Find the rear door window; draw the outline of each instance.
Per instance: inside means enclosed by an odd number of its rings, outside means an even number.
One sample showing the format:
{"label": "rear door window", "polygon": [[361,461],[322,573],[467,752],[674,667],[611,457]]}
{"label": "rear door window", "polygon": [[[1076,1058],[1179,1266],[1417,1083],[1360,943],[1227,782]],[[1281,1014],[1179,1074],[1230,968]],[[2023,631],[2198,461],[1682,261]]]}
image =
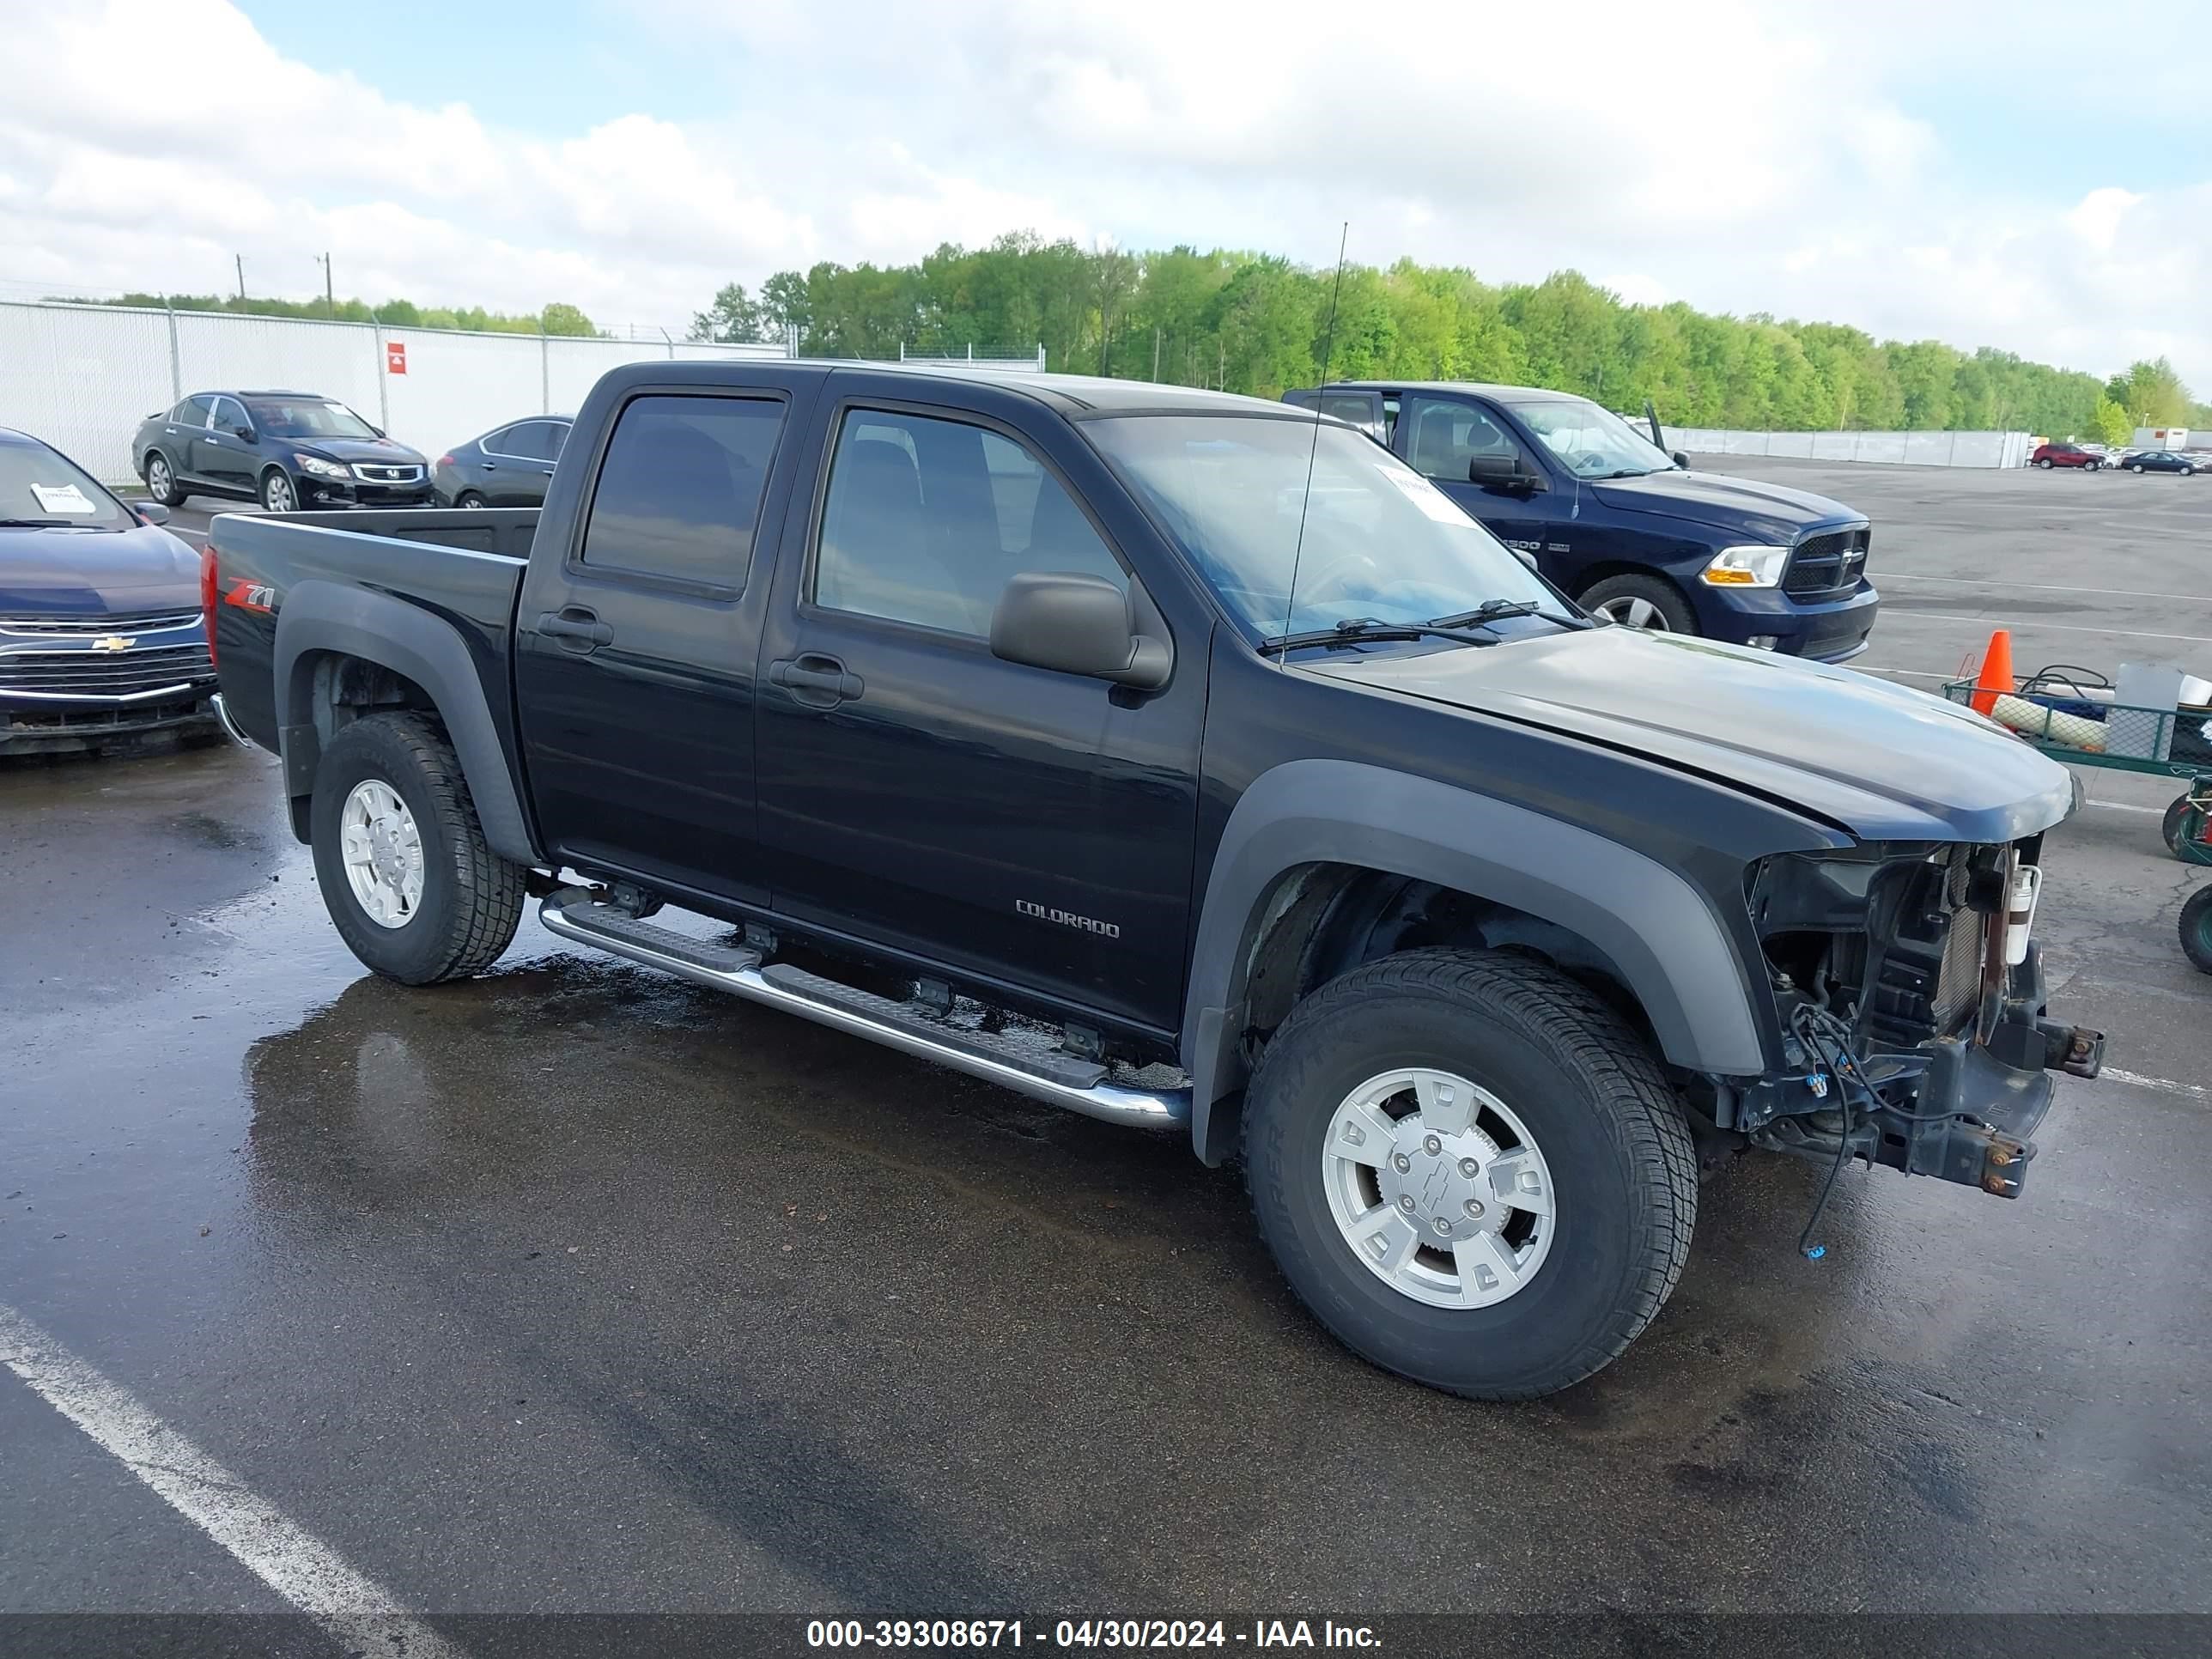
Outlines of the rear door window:
{"label": "rear door window", "polygon": [[762,498],[787,410],[781,399],[651,394],[631,400],[618,417],[596,483],[580,558],[586,567],[733,591],[743,588],[749,573]]}
{"label": "rear door window", "polygon": [[553,423],[543,421],[526,421],[509,428],[485,447],[492,452],[520,459],[551,462],[557,454]]}
{"label": "rear door window", "polygon": [[200,428],[206,426],[215,400],[210,395],[201,394],[186,398],[175,408],[170,417],[171,422],[180,426]]}

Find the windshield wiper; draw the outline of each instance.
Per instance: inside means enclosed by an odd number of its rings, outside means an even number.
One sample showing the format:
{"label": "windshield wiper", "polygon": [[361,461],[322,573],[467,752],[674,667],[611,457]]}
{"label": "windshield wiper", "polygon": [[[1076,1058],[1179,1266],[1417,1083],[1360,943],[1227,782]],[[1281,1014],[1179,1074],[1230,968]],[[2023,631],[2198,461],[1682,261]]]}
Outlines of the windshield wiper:
{"label": "windshield wiper", "polygon": [[59,528],[88,530],[101,529],[103,526],[58,519],[11,518],[0,518],[0,528]]}
{"label": "windshield wiper", "polygon": [[1545,611],[1539,601],[1492,599],[1469,611],[1432,619],[1429,626],[1446,628],[1482,627],[1498,620],[1530,616],[1568,628],[1585,628],[1592,625],[1589,622]]}
{"label": "windshield wiper", "polygon": [[1472,646],[1492,646],[1500,642],[1498,639],[1465,632],[1449,626],[1418,623],[1386,623],[1372,618],[1349,618],[1326,629],[1278,636],[1263,641],[1258,648],[1264,654],[1273,654],[1305,646],[1412,641],[1425,637],[1438,637]]}
{"label": "windshield wiper", "polygon": [[1650,476],[1660,469],[1620,469],[1604,475],[1604,481]]}

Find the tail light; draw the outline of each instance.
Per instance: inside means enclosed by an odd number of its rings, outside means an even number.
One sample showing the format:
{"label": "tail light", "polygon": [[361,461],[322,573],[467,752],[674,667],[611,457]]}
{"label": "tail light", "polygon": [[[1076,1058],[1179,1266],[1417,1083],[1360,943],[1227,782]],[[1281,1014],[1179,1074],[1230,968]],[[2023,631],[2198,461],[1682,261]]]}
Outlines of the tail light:
{"label": "tail light", "polygon": [[450,453],[439,457],[434,465],[440,467],[449,467],[454,465],[453,457]]}
{"label": "tail light", "polygon": [[219,575],[216,553],[210,540],[201,550],[200,591],[205,636],[211,664],[215,662],[216,649],[216,622],[219,592]]}

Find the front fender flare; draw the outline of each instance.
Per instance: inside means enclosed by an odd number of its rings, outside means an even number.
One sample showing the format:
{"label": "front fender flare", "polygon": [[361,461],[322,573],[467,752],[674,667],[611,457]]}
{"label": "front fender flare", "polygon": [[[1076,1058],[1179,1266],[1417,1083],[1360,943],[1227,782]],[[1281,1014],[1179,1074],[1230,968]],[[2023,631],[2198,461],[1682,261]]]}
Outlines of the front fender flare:
{"label": "front fender flare", "polygon": [[434,703],[460,763],[488,846],[501,857],[526,866],[541,862],[491,711],[478,666],[460,632],[444,619],[391,595],[334,582],[309,580],[286,591],[276,623],[274,665],[276,711],[288,790],[295,796],[309,789],[320,747],[313,704],[313,656],[333,652],[381,665],[419,685]]}
{"label": "front fender flare", "polygon": [[1770,1066],[1741,965],[1722,921],[1699,891],[1676,871],[1625,845],[1555,817],[1430,779],[1345,760],[1299,760],[1274,768],[1256,779],[1234,808],[1212,863],[1198,929],[1183,1020],[1183,1064],[1192,1076],[1194,1146],[1206,1163],[1219,1164],[1231,1150],[1213,1129],[1212,1108],[1246,1081],[1242,1044],[1245,958],[1261,910],[1285,873],[1313,863],[1340,864],[1434,882],[1518,908],[1577,933],[1610,957],[1644,1008],[1667,1060],[1687,1069],[1720,1075],[1758,1075]]}

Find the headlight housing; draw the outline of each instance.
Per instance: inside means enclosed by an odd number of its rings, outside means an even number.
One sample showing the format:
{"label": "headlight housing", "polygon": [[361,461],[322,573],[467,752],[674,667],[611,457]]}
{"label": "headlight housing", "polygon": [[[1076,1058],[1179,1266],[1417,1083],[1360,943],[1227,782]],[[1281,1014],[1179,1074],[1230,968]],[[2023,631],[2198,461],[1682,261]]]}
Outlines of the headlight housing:
{"label": "headlight housing", "polygon": [[1771,588],[1779,583],[1791,552],[1788,547],[1753,544],[1727,547],[1716,553],[1700,575],[1708,585]]}
{"label": "headlight housing", "polygon": [[346,465],[319,457],[295,453],[291,459],[302,471],[316,477],[343,480],[351,477]]}

